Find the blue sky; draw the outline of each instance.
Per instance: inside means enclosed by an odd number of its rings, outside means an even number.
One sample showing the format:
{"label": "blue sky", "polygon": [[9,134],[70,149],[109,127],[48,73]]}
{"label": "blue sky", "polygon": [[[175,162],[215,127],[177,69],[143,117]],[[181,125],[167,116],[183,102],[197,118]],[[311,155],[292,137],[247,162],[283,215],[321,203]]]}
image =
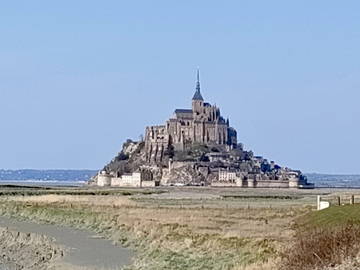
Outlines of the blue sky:
{"label": "blue sky", "polygon": [[5,1],[0,7],[0,168],[100,168],[118,152],[125,138],[137,139],[147,125],[163,123],[172,113],[174,109],[190,107],[195,87],[196,67],[200,66],[203,97],[211,103],[216,103],[238,131],[239,139],[249,149],[281,164],[307,172],[360,173],[359,159],[360,143],[359,107],[360,91],[360,30],[359,1],[204,1]]}

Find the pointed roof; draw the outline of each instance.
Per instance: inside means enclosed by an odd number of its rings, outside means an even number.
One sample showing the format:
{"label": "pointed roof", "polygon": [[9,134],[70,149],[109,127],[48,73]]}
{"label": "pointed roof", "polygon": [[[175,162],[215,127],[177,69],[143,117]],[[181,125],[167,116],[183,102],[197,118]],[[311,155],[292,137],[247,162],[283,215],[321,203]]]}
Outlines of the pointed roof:
{"label": "pointed roof", "polygon": [[204,100],[201,94],[200,89],[200,81],[199,68],[197,71],[197,78],[196,87],[196,91],[194,95],[192,100],[199,100],[204,101]]}
{"label": "pointed roof", "polygon": [[193,98],[193,100],[199,100],[204,101],[204,100],[200,92],[200,90],[197,90],[194,95]]}

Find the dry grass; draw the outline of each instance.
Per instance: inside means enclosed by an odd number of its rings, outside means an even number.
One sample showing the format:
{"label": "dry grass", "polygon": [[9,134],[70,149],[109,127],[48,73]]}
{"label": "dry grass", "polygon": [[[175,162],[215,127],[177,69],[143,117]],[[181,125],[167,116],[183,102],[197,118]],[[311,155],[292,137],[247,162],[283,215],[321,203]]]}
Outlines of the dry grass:
{"label": "dry grass", "polygon": [[269,259],[267,262],[261,263],[252,264],[247,266],[242,266],[236,267],[232,270],[273,270],[278,269],[278,266],[280,262],[281,261],[277,258],[278,259]]}
{"label": "dry grass", "polygon": [[[152,204],[137,202],[128,197],[120,196],[87,196],[65,195],[42,195],[25,197],[21,196],[15,197],[9,197],[7,200],[24,203],[30,206],[55,206],[59,208],[71,206],[75,208],[82,207],[86,207],[95,212],[103,210],[118,217],[118,220],[124,220],[126,224],[132,227],[138,226],[139,222],[149,228],[159,225],[170,224],[176,224],[180,226],[185,226],[191,230],[203,234],[220,234],[226,237],[237,237],[257,239],[265,239],[279,241],[287,240],[294,234],[289,225],[295,217],[307,210],[303,209],[267,208],[226,208],[227,202],[218,200],[217,208],[211,207],[208,208],[206,204],[196,208],[183,206],[180,200],[171,203],[171,208],[166,205]],[[178,207],[173,207],[175,202]]]}
{"label": "dry grass", "polygon": [[[323,269],[331,266],[332,267],[351,261],[356,262],[355,258],[359,255],[360,249],[360,205],[348,205],[339,207],[335,206],[321,211],[310,213],[296,221],[296,234],[294,238],[293,245],[284,252],[282,265],[281,269],[305,270],[310,269]],[[359,263],[352,269],[359,269]]]}
{"label": "dry grass", "polygon": [[346,258],[355,258],[360,250],[359,240],[360,238],[360,226],[356,224],[349,224],[335,228],[329,229],[317,228],[304,232],[298,234],[295,238],[294,244],[290,249],[286,251],[281,269],[307,270],[312,268],[323,268],[331,265],[333,266],[341,264]]}
{"label": "dry grass", "polygon": [[68,204],[72,203],[87,206],[98,206],[113,207],[130,206],[134,206],[137,204],[128,197],[120,196],[107,196],[99,195],[95,196],[91,195],[61,195],[47,194],[49,195],[29,196],[19,196],[9,197],[5,200],[12,201],[28,203],[53,204]]}
{"label": "dry grass", "polygon": [[117,242],[135,247],[139,255],[130,269],[158,270],[163,269],[224,269],[235,270],[276,269],[276,257],[282,249],[283,244],[293,238],[293,231],[290,226],[295,218],[310,210],[302,207],[284,207],[282,201],[282,206],[278,208],[263,207],[251,208],[244,207],[243,201],[232,200],[229,208],[229,201],[216,198],[209,200],[200,199],[191,201],[179,199],[174,200],[167,198],[145,199],[137,195],[132,197],[128,196],[74,195],[42,195],[40,196],[24,196],[3,198],[0,207],[0,214],[29,218],[36,221],[70,225],[76,227],[87,228],[103,234]]}
{"label": "dry grass", "polygon": [[346,258],[341,264],[335,266],[331,266],[324,268],[320,269],[323,270],[351,270],[360,269],[360,254],[358,254],[355,258],[353,257]]}

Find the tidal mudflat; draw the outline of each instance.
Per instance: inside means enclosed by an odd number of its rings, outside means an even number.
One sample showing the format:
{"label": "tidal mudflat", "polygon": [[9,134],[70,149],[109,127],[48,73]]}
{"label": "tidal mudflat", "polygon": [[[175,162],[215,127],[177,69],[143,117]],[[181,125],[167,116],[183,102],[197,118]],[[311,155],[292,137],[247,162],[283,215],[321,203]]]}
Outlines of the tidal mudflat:
{"label": "tidal mudflat", "polygon": [[[26,234],[30,236],[33,235],[44,236],[53,240],[49,246],[49,248],[54,247],[59,247],[59,252],[61,255],[57,260],[48,265],[49,267],[58,268],[63,268],[65,265],[70,268],[82,267],[88,269],[117,269],[122,266],[130,264],[133,253],[130,249],[124,248],[118,245],[115,245],[110,241],[89,231],[76,229],[68,227],[49,224],[39,224],[32,222],[24,221],[20,221],[14,218],[0,217],[0,227],[5,228],[13,232],[18,232]],[[29,263],[30,258],[24,261]],[[31,256],[30,252],[28,255]]]}

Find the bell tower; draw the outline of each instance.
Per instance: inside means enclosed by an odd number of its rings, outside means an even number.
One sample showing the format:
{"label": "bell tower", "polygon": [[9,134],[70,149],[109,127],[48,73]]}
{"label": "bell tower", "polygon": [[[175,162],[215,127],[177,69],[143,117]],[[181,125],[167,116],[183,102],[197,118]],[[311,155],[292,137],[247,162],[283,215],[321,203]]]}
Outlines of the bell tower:
{"label": "bell tower", "polygon": [[196,91],[192,99],[192,108],[195,120],[197,118],[196,116],[201,114],[204,103],[204,100],[201,94],[200,89],[200,79],[199,70],[198,68],[197,73]]}

